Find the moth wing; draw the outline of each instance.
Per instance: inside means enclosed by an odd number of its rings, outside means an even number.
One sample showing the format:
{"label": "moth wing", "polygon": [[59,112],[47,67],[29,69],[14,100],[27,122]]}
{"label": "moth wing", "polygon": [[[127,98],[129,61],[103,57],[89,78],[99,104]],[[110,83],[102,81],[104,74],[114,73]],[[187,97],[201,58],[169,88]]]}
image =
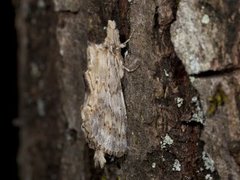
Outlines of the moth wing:
{"label": "moth wing", "polygon": [[121,84],[121,79],[123,75],[123,72],[121,59],[117,59],[118,56],[115,56],[109,51],[100,45],[91,44],[88,48],[89,60],[88,69],[85,74],[87,78],[88,83],[90,87],[90,93],[88,94],[84,105],[82,111],[83,124],[82,125],[84,133],[87,138],[89,142],[89,147],[96,149],[100,149],[109,154],[114,155],[118,157],[123,155],[125,152],[127,147],[126,136],[126,110]]}

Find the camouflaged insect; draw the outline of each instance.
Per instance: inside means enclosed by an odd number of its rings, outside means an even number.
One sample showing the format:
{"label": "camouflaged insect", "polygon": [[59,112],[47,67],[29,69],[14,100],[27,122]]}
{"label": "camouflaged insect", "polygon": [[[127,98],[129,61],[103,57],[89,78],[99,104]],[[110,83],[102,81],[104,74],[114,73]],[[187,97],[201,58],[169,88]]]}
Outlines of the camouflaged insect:
{"label": "camouflaged insect", "polygon": [[119,38],[119,32],[116,28],[115,22],[108,20],[107,36],[102,44],[98,44],[90,43],[87,49],[88,65],[87,70],[85,73],[85,77],[89,91],[86,93],[84,102],[81,113],[83,121],[82,126],[83,131],[90,148],[95,150],[94,158],[95,162],[95,166],[99,165],[102,169],[106,161],[104,156],[106,153],[118,157],[123,156],[127,149],[126,130],[126,109],[121,84],[121,80],[124,75],[123,59],[121,55],[121,48],[125,47],[125,44],[121,44]]}

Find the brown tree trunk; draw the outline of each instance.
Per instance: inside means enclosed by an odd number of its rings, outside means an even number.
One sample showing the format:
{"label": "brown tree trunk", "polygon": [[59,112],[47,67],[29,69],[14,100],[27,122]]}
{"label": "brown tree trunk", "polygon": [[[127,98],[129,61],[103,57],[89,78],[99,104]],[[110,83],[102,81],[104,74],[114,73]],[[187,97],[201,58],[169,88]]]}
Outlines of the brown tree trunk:
{"label": "brown tree trunk", "polygon": [[[17,15],[16,21],[19,43],[20,125],[20,147],[18,159],[21,178],[38,180],[43,179],[67,179],[71,180],[88,179],[204,179],[240,179],[240,73],[239,69],[240,55],[240,11],[240,3],[236,1],[198,0],[193,3],[185,0],[178,1],[170,0],[103,0],[99,1],[89,0],[55,0],[51,1],[43,0],[22,0],[15,3]],[[123,63],[129,68],[140,65],[134,72],[125,73],[122,84],[127,111],[127,133],[128,151],[122,158],[107,157],[107,163],[103,169],[94,167],[93,155],[94,151],[88,147],[81,128],[81,107],[84,101],[86,84],[83,75],[87,68],[87,48],[89,42],[98,44],[103,43],[106,36],[106,28],[108,20],[114,20],[120,33],[120,39],[122,43],[132,35],[127,47],[121,50],[123,55],[128,52],[128,56]]]}

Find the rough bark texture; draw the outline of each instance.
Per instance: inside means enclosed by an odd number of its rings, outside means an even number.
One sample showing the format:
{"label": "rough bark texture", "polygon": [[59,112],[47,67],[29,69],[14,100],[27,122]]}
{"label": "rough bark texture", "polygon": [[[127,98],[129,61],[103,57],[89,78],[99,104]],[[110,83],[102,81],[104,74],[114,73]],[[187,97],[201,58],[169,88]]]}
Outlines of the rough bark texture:
{"label": "rough bark texture", "polygon": [[240,62],[240,14],[239,10],[240,6],[240,1],[182,1],[179,3],[176,21],[172,26],[171,30],[173,43],[178,56],[180,57],[190,77],[192,83],[200,94],[203,111],[206,116],[206,120],[204,123],[204,129],[201,134],[201,139],[205,144],[204,149],[211,157],[213,161],[221,179],[240,179],[240,169],[239,165],[240,149],[240,119],[239,102],[240,70],[239,72]]}
{"label": "rough bark texture", "polygon": [[[16,3],[19,44],[20,98],[20,138],[19,163],[22,179],[143,179],[240,179],[240,153],[240,82],[239,65],[240,49],[239,45],[240,35],[239,11],[240,5],[239,1],[198,1],[194,4],[184,0],[180,1],[168,0],[132,0],[104,0],[100,1],[88,0],[57,0],[51,1],[37,0],[23,0]],[[94,168],[93,157],[93,150],[88,148],[81,129],[81,121],[80,108],[83,103],[86,86],[84,82],[83,73],[86,69],[87,63],[86,51],[88,42],[102,43],[106,35],[104,27],[109,19],[116,21],[120,34],[120,38],[123,43],[133,33],[127,48],[122,50],[123,55],[128,50],[129,57],[124,62],[127,67],[134,67],[139,63],[139,68],[134,72],[126,73],[122,82],[127,110],[128,121],[127,126],[128,152],[123,158],[106,157],[108,161],[104,169]]]}

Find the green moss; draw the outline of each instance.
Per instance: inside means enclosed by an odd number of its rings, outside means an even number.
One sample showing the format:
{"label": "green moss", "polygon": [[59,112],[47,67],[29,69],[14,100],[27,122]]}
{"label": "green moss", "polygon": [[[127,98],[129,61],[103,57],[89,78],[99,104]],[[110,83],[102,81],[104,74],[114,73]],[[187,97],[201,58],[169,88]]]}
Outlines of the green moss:
{"label": "green moss", "polygon": [[107,180],[106,176],[102,176],[101,179],[102,180]]}
{"label": "green moss", "polygon": [[177,7],[178,7],[181,0],[176,0]]}
{"label": "green moss", "polygon": [[213,96],[208,98],[209,104],[209,108],[208,106],[207,114],[209,117],[214,115],[216,112],[219,106],[223,106],[227,101],[227,97],[226,93],[222,90],[222,86],[220,85],[219,85],[216,90]]}

